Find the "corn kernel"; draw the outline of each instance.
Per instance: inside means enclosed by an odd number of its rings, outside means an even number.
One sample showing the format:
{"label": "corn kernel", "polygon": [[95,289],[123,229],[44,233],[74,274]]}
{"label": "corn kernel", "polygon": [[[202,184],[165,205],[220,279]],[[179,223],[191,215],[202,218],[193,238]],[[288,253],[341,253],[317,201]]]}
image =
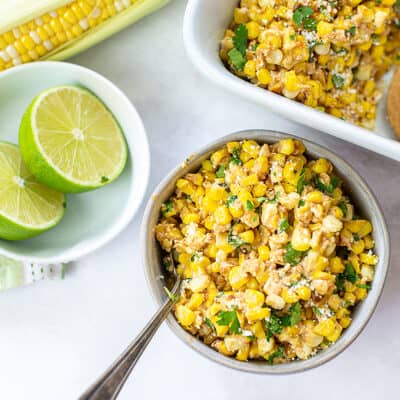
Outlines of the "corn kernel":
{"label": "corn kernel", "polygon": [[311,297],[311,291],[309,287],[305,286],[301,286],[296,289],[296,292],[300,299],[306,301],[310,299]]}
{"label": "corn kernel", "polygon": [[190,326],[194,321],[195,320],[195,316],[194,312],[184,305],[177,305],[175,310],[175,314],[180,324],[186,327]]}

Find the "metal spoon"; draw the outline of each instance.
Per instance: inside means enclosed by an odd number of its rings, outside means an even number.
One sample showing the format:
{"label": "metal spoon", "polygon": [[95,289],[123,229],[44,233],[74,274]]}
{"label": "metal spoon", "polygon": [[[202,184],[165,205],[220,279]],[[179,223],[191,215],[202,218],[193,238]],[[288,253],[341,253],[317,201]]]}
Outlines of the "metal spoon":
{"label": "metal spoon", "polygon": [[125,382],[145,349],[162,323],[167,317],[178,297],[177,295],[180,291],[181,280],[175,269],[173,259],[170,255],[168,258],[170,264],[168,269],[175,278],[174,286],[170,292],[166,289],[169,298],[165,302],[153,316],[151,320],[129,346],[102,376],[87,389],[79,398],[79,400],[112,400],[116,399]]}

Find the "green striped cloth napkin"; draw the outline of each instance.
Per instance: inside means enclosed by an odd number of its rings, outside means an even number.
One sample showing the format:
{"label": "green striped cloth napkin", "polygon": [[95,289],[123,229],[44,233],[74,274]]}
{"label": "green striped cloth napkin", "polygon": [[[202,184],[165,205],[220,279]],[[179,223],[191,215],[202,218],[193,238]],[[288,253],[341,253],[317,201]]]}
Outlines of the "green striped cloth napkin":
{"label": "green striped cloth napkin", "polygon": [[64,279],[65,267],[63,264],[57,264],[41,265],[34,263],[16,261],[0,255],[0,291],[37,282],[46,279]]}

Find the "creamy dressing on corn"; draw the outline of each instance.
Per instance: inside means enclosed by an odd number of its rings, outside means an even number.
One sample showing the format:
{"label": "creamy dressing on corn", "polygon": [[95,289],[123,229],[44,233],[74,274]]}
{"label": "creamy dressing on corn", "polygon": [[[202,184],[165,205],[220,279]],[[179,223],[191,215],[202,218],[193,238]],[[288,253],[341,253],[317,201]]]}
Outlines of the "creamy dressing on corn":
{"label": "creamy dressing on corn", "polygon": [[156,228],[156,237],[163,250],[174,255],[178,272],[184,280],[180,298],[174,310],[178,322],[188,331],[221,353],[244,361],[250,359],[264,359],[271,364],[309,358],[338,340],[343,330],[350,325],[353,306],[367,296],[374,274],[374,267],[378,260],[373,250],[372,225],[368,220],[357,217],[355,208],[341,187],[340,179],[336,177],[331,163],[325,159],[311,160],[306,157],[303,142],[291,139],[285,139],[273,145],[261,145],[254,141],[231,142],[211,155],[195,173],[190,173],[177,181],[174,195],[162,206],[160,220]]}

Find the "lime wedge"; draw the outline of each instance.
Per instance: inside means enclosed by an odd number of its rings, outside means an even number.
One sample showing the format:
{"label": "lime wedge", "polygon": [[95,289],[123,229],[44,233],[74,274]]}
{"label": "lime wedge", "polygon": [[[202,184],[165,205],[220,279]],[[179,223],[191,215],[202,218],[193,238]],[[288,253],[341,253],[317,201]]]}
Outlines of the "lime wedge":
{"label": "lime wedge", "polygon": [[64,213],[65,201],[63,194],[39,183],[29,171],[22,159],[21,154],[17,146],[8,143],[0,142],[0,194],[1,198],[0,205],[0,238],[10,240],[20,240],[29,238],[37,235],[55,226],[61,219]]}
{"label": "lime wedge", "polygon": [[89,91],[80,87],[70,86],[60,86],[46,90],[35,98],[25,113],[21,123],[19,135],[20,146],[22,155],[32,174],[41,182],[50,187],[65,193],[76,193],[96,189],[115,180],[121,173],[126,163],[127,157],[127,149],[124,137],[120,127],[111,113],[101,101]]}

